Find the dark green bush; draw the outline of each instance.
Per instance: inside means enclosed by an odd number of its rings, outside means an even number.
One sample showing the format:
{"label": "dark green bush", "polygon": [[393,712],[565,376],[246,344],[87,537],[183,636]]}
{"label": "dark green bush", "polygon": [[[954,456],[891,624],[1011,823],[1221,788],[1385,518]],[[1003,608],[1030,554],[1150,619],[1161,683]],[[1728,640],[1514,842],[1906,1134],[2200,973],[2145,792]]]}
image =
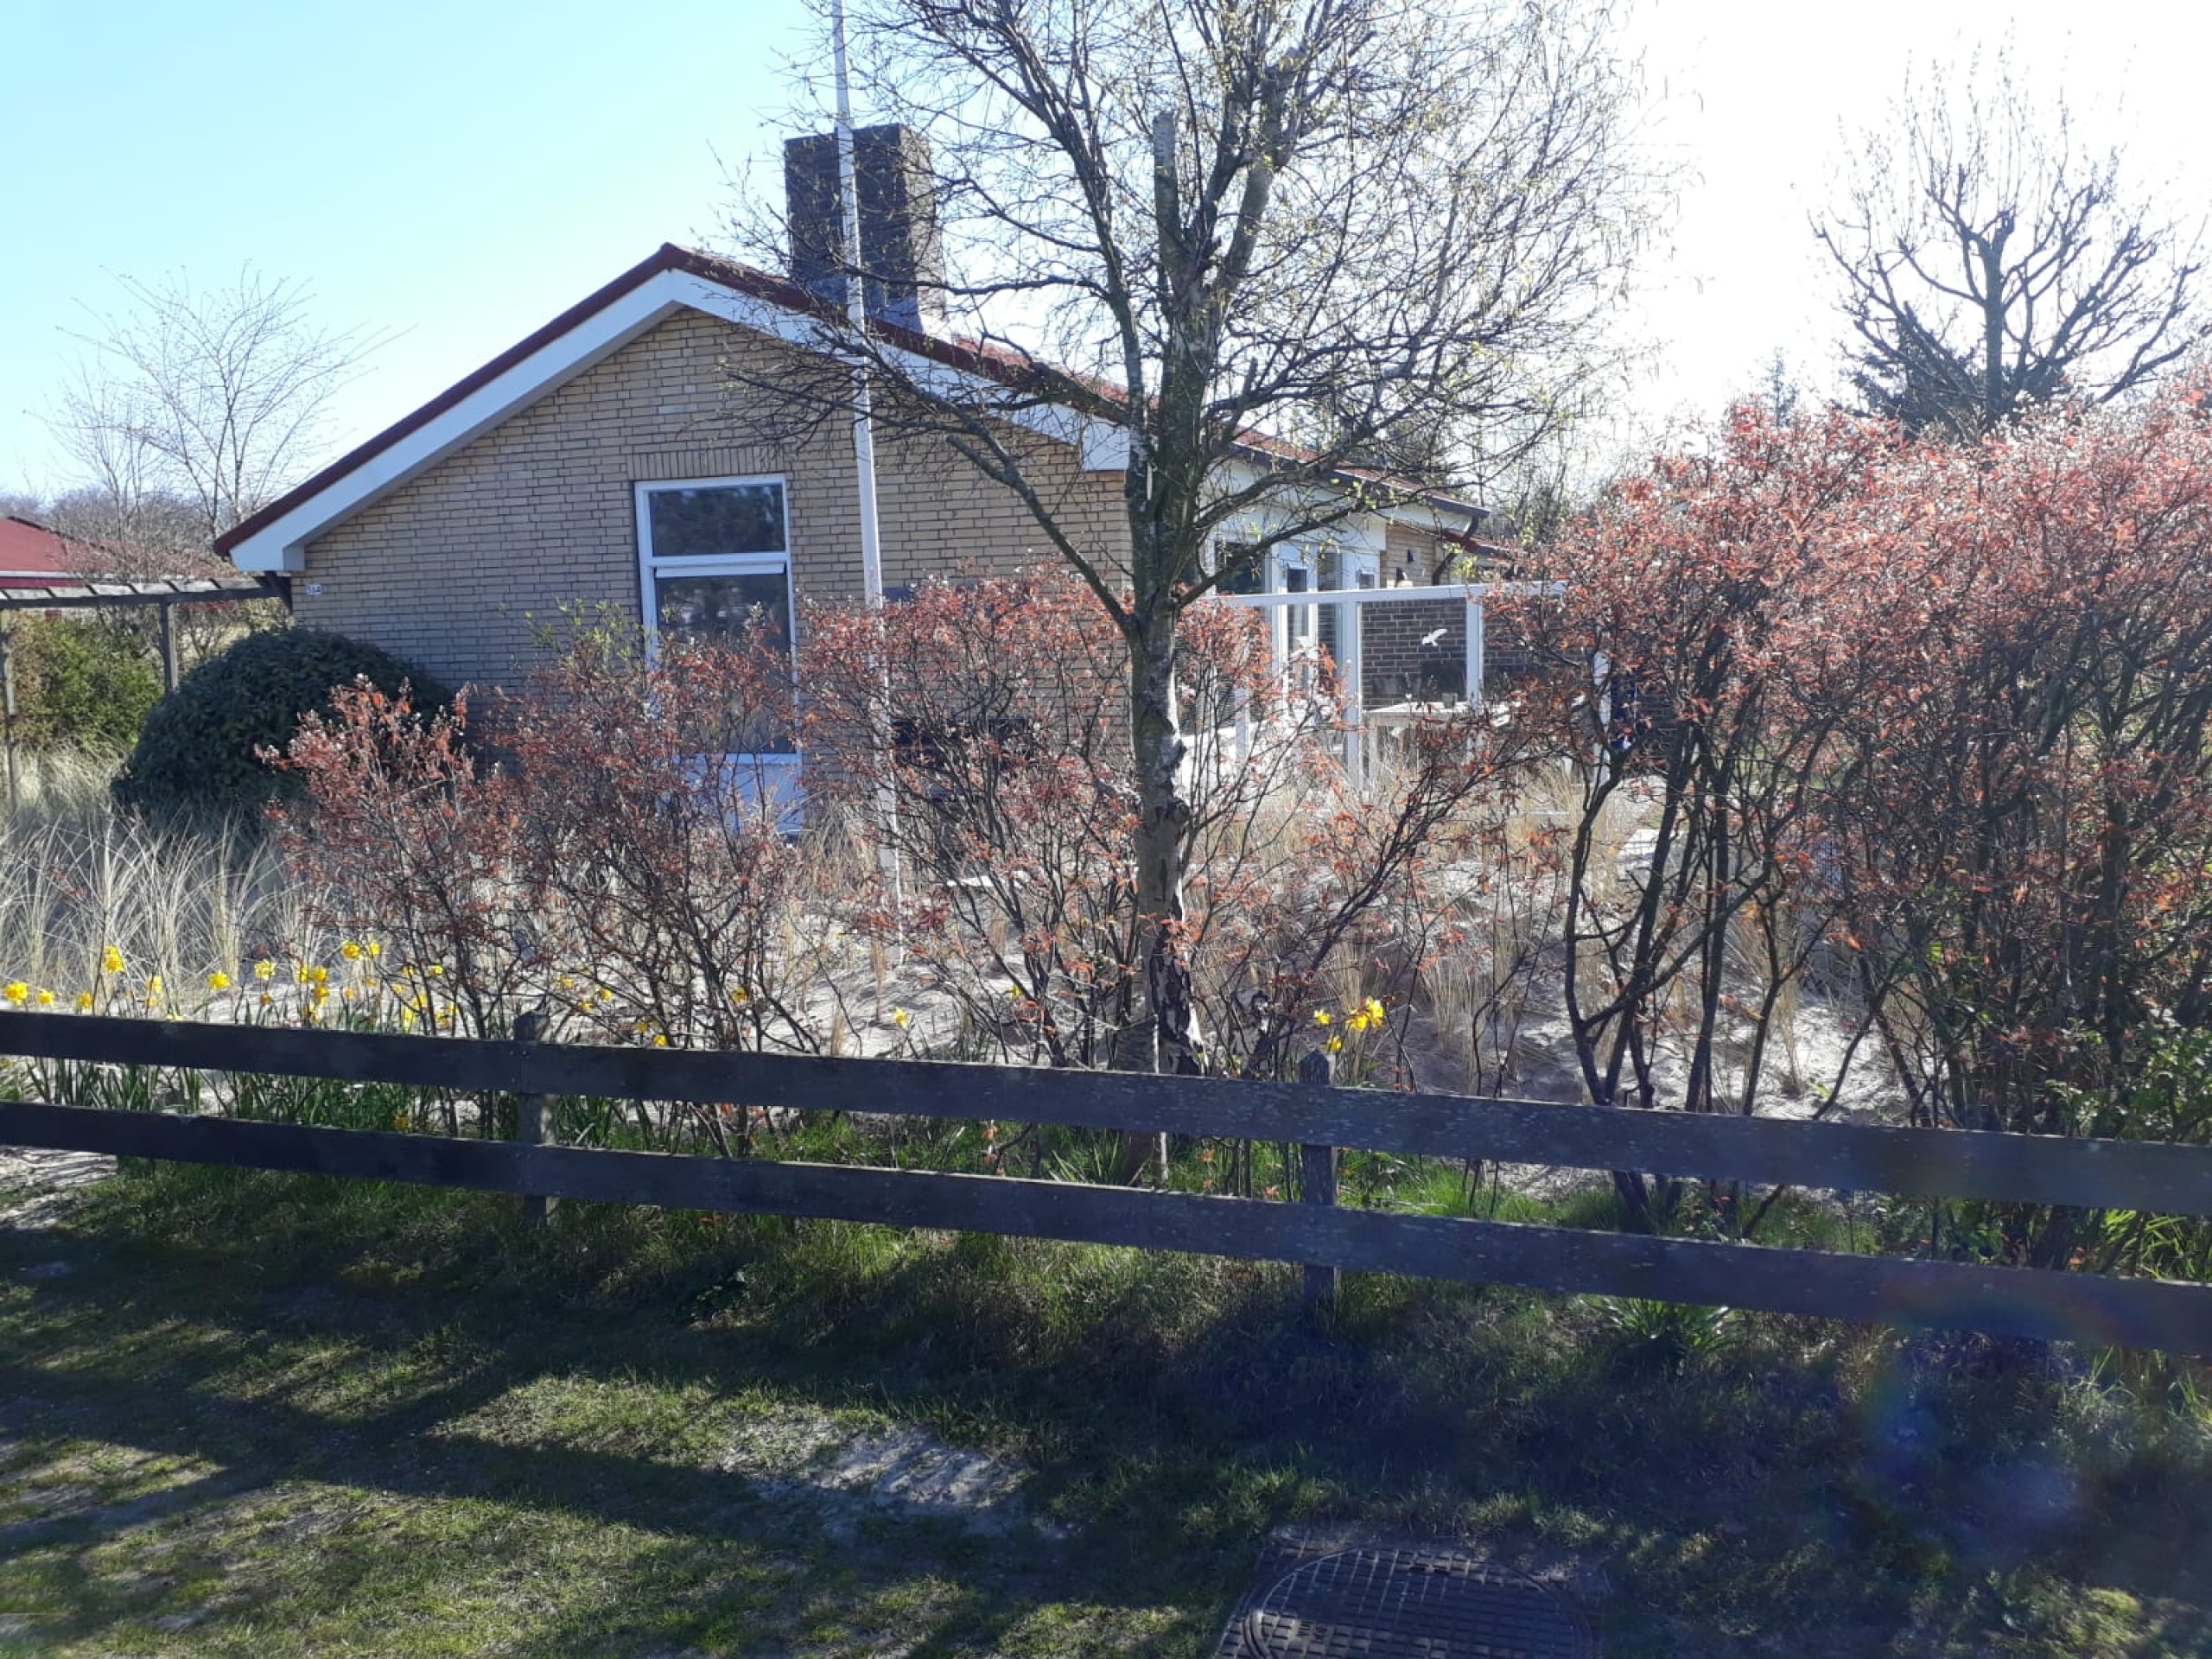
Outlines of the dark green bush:
{"label": "dark green bush", "polygon": [[296,793],[295,781],[256,759],[260,747],[284,750],[306,712],[330,713],[331,690],[364,677],[389,694],[410,686],[416,708],[426,710],[450,702],[450,694],[419,671],[373,645],[318,629],[280,629],[251,633],[192,671],[175,690],[156,703],[115,785],[115,798],[124,808],[156,814],[252,814],[269,801]]}
{"label": "dark green bush", "polygon": [[26,746],[39,748],[75,748],[115,753],[129,748],[161,693],[161,680],[133,635],[81,613],[64,616],[29,616],[11,624],[19,709],[15,735]]}

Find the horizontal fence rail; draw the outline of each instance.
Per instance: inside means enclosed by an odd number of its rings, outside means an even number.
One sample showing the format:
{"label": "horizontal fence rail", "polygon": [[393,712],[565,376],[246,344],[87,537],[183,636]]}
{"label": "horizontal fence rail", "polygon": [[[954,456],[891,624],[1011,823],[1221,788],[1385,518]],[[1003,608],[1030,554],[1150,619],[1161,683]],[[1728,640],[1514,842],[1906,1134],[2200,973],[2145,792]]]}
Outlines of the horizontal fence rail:
{"label": "horizontal fence rail", "polygon": [[2052,1204],[2177,1215],[2212,1216],[2212,1147],[1967,1131],[1894,1128],[1278,1084],[959,1064],[510,1042],[20,1012],[0,1017],[0,1054],[491,1091],[1021,1122],[1316,1144],[1412,1155],[1598,1169],[1621,1168],[1855,1192]]}
{"label": "horizontal fence rail", "polygon": [[1609,1294],[2195,1353],[2212,1352],[2212,1288],[2193,1285],[1877,1257],[988,1176],[566,1147],[0,1101],[0,1143],[572,1199],[991,1233],[1282,1262],[1570,1293]]}
{"label": "horizontal fence rail", "polygon": [[[0,1143],[406,1182],[524,1195],[1020,1235],[1439,1278],[2203,1353],[2212,1352],[2212,1286],[1929,1262],[1027,1179],[548,1146],[0,1101]],[[957,1065],[563,1046],[29,1014],[0,1014],[0,1056],[398,1084],[440,1089],[1012,1121],[1254,1139],[1452,1158],[1719,1176],[1815,1187],[2019,1200],[2170,1214],[2212,1215],[2212,1148],[1961,1132],[1889,1129],[1276,1084]]]}

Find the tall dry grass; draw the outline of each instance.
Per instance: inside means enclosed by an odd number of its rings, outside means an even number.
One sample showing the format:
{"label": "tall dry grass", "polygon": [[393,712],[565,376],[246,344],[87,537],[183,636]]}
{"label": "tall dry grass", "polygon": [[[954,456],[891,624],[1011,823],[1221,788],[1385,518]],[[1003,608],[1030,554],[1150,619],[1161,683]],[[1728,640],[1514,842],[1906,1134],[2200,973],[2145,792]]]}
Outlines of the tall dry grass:
{"label": "tall dry grass", "polygon": [[264,954],[321,961],[337,944],[308,919],[310,892],[258,837],[219,825],[197,831],[156,828],[114,810],[106,788],[115,763],[105,758],[63,753],[32,756],[22,768],[14,810],[0,798],[0,979],[54,993],[59,1003],[105,986],[102,962],[111,947],[122,954],[134,984],[158,973],[179,1011],[190,1011],[212,972],[238,976],[242,964]]}

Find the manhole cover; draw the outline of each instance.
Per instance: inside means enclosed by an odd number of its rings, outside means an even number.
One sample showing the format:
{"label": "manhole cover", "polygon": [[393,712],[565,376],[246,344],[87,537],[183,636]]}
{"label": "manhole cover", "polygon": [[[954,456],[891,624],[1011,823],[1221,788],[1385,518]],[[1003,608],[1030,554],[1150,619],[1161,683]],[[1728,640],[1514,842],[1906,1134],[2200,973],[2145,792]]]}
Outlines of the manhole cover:
{"label": "manhole cover", "polygon": [[1595,1648],[1578,1616],[1559,1598],[1522,1573],[1454,1551],[1402,1548],[1357,1548],[1309,1560],[1287,1572],[1261,1596],[1245,1618],[1245,1637],[1255,1659],[1592,1659]]}

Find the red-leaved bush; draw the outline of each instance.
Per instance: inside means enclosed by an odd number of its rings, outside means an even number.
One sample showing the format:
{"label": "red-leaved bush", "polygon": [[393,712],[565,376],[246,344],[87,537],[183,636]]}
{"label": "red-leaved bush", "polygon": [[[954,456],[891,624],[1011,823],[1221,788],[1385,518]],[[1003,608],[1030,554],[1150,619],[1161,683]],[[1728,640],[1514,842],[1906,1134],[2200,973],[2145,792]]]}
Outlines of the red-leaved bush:
{"label": "red-leaved bush", "polygon": [[[809,613],[800,671],[812,787],[835,798],[872,843],[895,850],[902,886],[880,885],[870,923],[898,936],[1003,1053],[1057,1065],[1106,1065],[1142,1001],[1135,982],[1145,928],[1129,861],[1136,795],[1130,775],[1124,645],[1090,594],[1062,573],[930,583],[882,612],[820,607]],[[1209,1070],[1274,1075],[1296,1058],[1287,1039],[1302,1028],[1332,965],[1353,954],[1402,982],[1422,951],[1421,887],[1433,867],[1449,861],[1476,803],[1502,801],[1508,771],[1497,733],[1463,719],[1415,729],[1402,763],[1363,794],[1346,783],[1334,688],[1327,669],[1287,677],[1272,660],[1265,623],[1250,611],[1200,606],[1183,620],[1177,682],[1185,734],[1187,915],[1179,930]]]}
{"label": "red-leaved bush", "polygon": [[[2147,410],[2052,417],[1968,448],[1925,448],[1841,416],[1786,424],[1742,409],[1705,455],[1662,458],[1571,529],[1541,570],[1567,584],[1560,597],[1521,604],[1514,620],[1553,662],[1543,717],[1580,752],[1564,975],[1578,1059],[1592,1100],[1755,1110],[1780,999],[1816,971],[1855,993],[1846,1065],[1871,1034],[1923,1123],[2044,1132],[2121,1132],[2154,1021],[2201,1023],[2212,1010],[2212,435],[2193,392]],[[2078,1245],[2079,1217],[2017,1208],[1998,1215],[1992,1249],[2022,1260],[2063,1262]],[[1631,1205],[1647,1201],[1642,1178],[1621,1177]]]}
{"label": "red-leaved bush", "polygon": [[603,1039],[810,1051],[820,1046],[819,1025],[804,1001],[819,989],[793,916],[819,861],[785,830],[790,806],[775,744],[792,722],[790,657],[772,641],[667,645],[650,661],[634,630],[612,625],[578,628],[564,651],[499,709],[496,762],[464,742],[466,710],[423,721],[399,699],[360,685],[339,694],[334,720],[309,721],[287,758],[308,783],[308,807],[284,824],[286,849],[328,888],[334,925],[390,940],[406,962],[439,968],[439,992],[473,1033],[504,1032],[519,1007],[543,1000],[570,1032]]}

